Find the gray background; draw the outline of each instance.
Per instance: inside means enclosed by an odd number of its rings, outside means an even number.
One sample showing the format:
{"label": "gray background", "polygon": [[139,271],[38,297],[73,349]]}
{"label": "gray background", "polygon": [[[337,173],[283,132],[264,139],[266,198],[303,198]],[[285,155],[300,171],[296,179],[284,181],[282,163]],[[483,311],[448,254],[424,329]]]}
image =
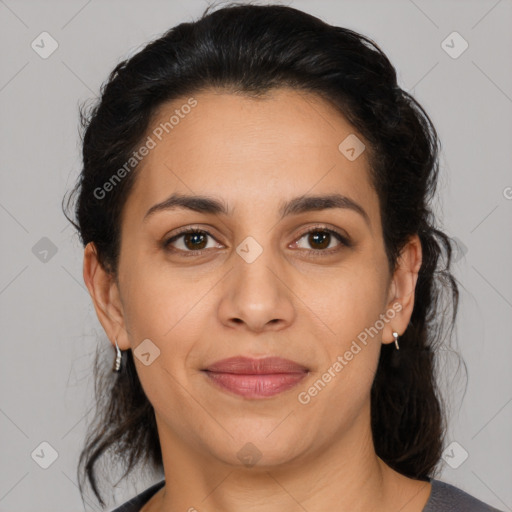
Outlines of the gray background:
{"label": "gray background", "polygon": [[[0,71],[1,143],[0,223],[2,236],[0,295],[2,336],[0,420],[0,511],[83,511],[76,483],[76,463],[94,403],[91,373],[95,344],[104,343],[109,365],[113,354],[96,316],[82,278],[82,248],[60,209],[61,197],[74,184],[80,166],[77,103],[97,95],[100,86],[116,63],[175,24],[196,18],[207,4],[202,1],[37,1],[0,0],[2,64]],[[452,406],[448,442],[457,441],[448,452],[441,477],[502,510],[512,510],[512,378],[511,374],[512,260],[512,68],[512,1],[333,1],[304,0],[287,3],[330,22],[358,31],[376,40],[398,70],[400,86],[414,93],[434,121],[443,144],[442,169],[438,209],[444,229],[462,243],[454,270],[462,286],[456,345],[467,365],[469,378],[465,395],[463,374],[457,371],[457,360],[449,351],[442,355],[445,388],[449,389]],[[158,480],[159,476],[145,474],[120,484],[116,490],[118,504]],[[440,43],[455,30],[470,44],[467,50],[456,59],[447,54]],[[49,32],[60,46],[45,60],[30,47],[43,30]],[[52,452],[40,444],[46,440],[59,456],[46,470],[37,463]],[[98,510],[90,499],[85,509]],[[470,454],[462,464],[463,450]],[[461,42],[448,43],[457,50]]]}

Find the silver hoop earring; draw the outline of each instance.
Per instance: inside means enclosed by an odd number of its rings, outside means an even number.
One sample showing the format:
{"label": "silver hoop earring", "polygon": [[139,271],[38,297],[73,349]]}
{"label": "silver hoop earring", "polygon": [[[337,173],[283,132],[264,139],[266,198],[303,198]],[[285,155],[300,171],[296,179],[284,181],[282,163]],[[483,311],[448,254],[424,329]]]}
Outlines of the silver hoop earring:
{"label": "silver hoop earring", "polygon": [[112,371],[115,372],[120,372],[121,368],[122,353],[121,352],[119,348],[117,343],[117,339],[115,339],[116,354],[114,363]]}
{"label": "silver hoop earring", "polygon": [[398,338],[398,334],[397,332],[393,332],[392,334],[394,338],[394,342],[397,350],[399,350]]}

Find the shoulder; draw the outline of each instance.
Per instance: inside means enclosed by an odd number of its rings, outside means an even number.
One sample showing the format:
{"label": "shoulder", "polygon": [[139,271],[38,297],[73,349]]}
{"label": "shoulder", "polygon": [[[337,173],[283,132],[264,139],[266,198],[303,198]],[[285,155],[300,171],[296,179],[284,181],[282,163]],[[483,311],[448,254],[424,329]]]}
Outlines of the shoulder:
{"label": "shoulder", "polygon": [[163,480],[153,485],[141,493],[132,498],[117,508],[110,512],[139,512],[140,510],[158,490],[164,486],[166,480]]}
{"label": "shoulder", "polygon": [[432,485],[431,494],[422,512],[503,512],[490,506],[481,501],[462,490],[452,485],[432,478],[430,482]]}

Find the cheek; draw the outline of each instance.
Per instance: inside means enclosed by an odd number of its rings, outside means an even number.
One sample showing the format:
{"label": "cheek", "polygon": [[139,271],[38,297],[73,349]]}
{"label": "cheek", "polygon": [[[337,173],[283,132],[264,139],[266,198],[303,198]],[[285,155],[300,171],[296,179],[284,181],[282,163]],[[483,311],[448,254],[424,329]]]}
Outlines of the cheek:
{"label": "cheek", "polygon": [[365,329],[375,324],[383,310],[386,302],[386,283],[378,269],[369,265],[353,266],[344,269],[323,282],[321,287],[317,280],[318,287],[311,287],[311,281],[306,282],[302,297],[308,297],[310,308],[322,321],[322,325],[329,334],[331,339],[336,340],[336,348],[341,349]]}
{"label": "cheek", "polygon": [[[181,423],[185,429],[185,418],[190,417],[190,392],[199,374],[196,369],[203,362],[205,333],[212,332],[211,325],[215,303],[213,294],[206,293],[214,287],[218,277],[210,275],[200,276],[174,271],[155,264],[145,264],[136,272],[126,273],[125,289],[127,300],[125,312],[137,373],[145,393],[155,410],[165,415],[167,410],[173,412],[173,424]],[[147,366],[137,355],[142,351],[137,347],[147,338],[157,347],[154,362]]]}
{"label": "cheek", "polygon": [[[200,300],[204,293],[205,288],[203,281],[196,279],[189,279],[180,275],[169,275],[169,270],[147,264],[140,265],[138,270],[130,272],[125,272],[125,279],[123,283],[123,296],[127,299],[123,301],[124,317],[132,347],[136,347],[143,340],[149,338],[159,347],[162,353],[171,346],[174,354],[178,351],[183,352],[187,350],[187,339],[194,339],[195,329],[200,330],[198,322],[190,320],[200,315],[207,302]],[[181,339],[179,345],[172,341],[177,339]]]}
{"label": "cheek", "polygon": [[[139,272],[125,273],[124,290],[126,301],[123,301],[125,322],[127,327],[138,376],[145,393],[156,410],[173,410],[179,418],[182,412],[186,417],[185,405],[190,397],[181,383],[187,382],[187,364],[189,355],[204,329],[200,319],[209,318],[205,309],[208,305],[207,300],[200,300],[204,293],[204,287],[201,281],[193,281],[175,276],[165,276],[163,272],[157,272],[141,268]],[[139,354],[148,353],[147,365]]]}
{"label": "cheek", "polygon": [[320,418],[329,417],[329,422],[324,421],[317,427],[332,432],[347,425],[347,418],[356,418],[367,404],[379,358],[381,343],[381,330],[373,330],[385,305],[385,286],[379,278],[377,272],[372,272],[366,267],[365,271],[358,272],[353,268],[329,287],[324,295],[315,295],[316,307],[312,308],[322,320],[326,327],[322,335],[318,335],[317,354],[321,356],[321,363],[307,385],[299,389],[298,402],[304,406],[303,412],[308,415],[308,424],[313,425]]}

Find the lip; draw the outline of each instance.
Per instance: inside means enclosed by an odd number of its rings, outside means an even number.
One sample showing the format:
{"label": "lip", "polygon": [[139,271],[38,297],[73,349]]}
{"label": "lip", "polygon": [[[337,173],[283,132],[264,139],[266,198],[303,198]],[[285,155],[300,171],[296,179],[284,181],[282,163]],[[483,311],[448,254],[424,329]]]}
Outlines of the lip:
{"label": "lip", "polygon": [[268,398],[290,389],[297,385],[309,372],[308,368],[293,361],[277,357],[270,357],[259,359],[244,357],[232,357],[214,363],[203,370],[210,381],[222,389],[246,398]]}
{"label": "lip", "polygon": [[256,359],[242,356],[238,356],[215,362],[206,368],[207,371],[222,373],[254,375],[261,375],[281,373],[296,373],[307,372],[308,368],[293,361],[277,357],[269,357]]}

